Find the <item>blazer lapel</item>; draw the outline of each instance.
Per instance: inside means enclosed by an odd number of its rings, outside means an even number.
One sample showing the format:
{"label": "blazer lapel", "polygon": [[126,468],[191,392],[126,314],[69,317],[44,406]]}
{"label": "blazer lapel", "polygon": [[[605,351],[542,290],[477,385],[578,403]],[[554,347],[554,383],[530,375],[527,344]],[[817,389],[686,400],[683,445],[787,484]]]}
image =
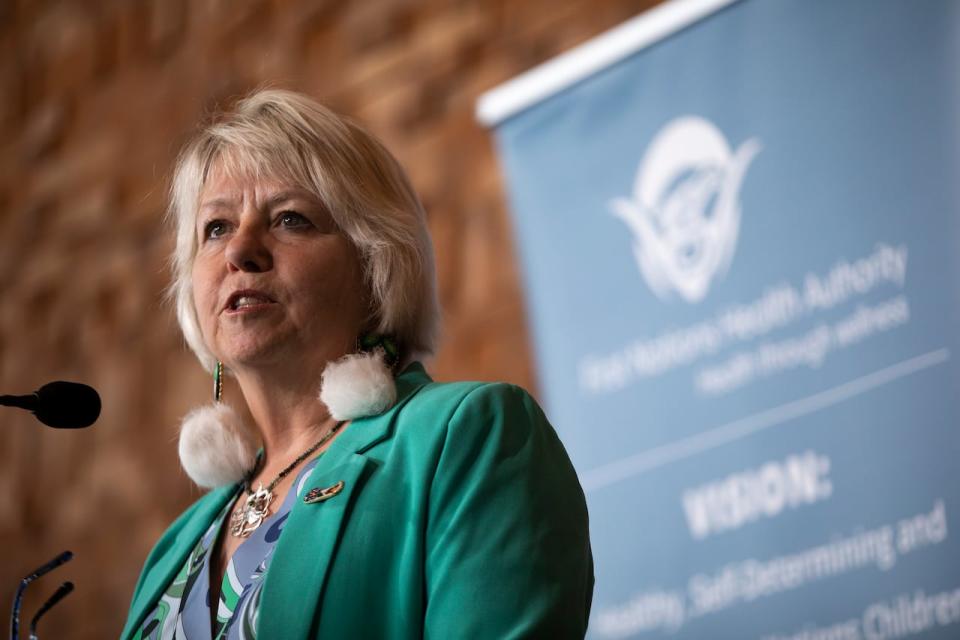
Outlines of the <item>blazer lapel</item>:
{"label": "blazer lapel", "polygon": [[[284,526],[280,542],[276,545],[262,590],[257,636],[263,638],[308,638],[316,615],[316,608],[321,600],[327,574],[347,515],[364,479],[364,472],[371,463],[361,455],[353,454],[340,464],[329,470],[315,468],[299,495]],[[303,499],[308,495],[313,499],[310,504]],[[317,501],[316,496],[327,497]]]}
{"label": "blazer lapel", "polygon": [[338,464],[354,453],[363,453],[371,447],[389,437],[394,415],[407,402],[425,385],[432,381],[419,362],[412,362],[396,377],[397,399],[392,408],[383,414],[354,420],[349,423],[333,442],[324,455],[328,465]]}
{"label": "blazer lapel", "polygon": [[163,555],[143,578],[142,586],[132,604],[127,626],[120,637],[127,638],[142,625],[145,618],[157,603],[180,569],[199,539],[206,531],[215,517],[235,491],[236,486],[227,486],[216,489],[206,496],[189,517],[166,551],[158,547],[154,552]]}
{"label": "blazer lapel", "polygon": [[373,464],[362,454],[374,445],[390,437],[395,414],[416,392],[431,380],[419,363],[413,362],[397,378],[397,403],[384,414],[352,421],[334,441],[321,458],[295,502],[273,554],[262,590],[257,636],[263,638],[308,638],[321,604],[327,577],[345,522]]}

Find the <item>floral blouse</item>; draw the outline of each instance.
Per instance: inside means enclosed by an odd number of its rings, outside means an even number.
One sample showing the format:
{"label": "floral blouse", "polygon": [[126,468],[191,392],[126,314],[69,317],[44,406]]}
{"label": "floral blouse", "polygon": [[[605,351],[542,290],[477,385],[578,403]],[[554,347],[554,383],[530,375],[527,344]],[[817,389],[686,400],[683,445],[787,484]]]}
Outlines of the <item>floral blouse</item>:
{"label": "floral blouse", "polygon": [[274,548],[293,505],[302,490],[319,458],[314,458],[299,473],[294,484],[295,490],[288,493],[280,507],[239,546],[227,565],[216,601],[217,610],[215,626],[211,628],[211,603],[215,601],[210,589],[210,551],[241,489],[228,502],[195,546],[182,567],[138,632],[133,636],[135,640],[249,640],[255,639],[261,590]]}

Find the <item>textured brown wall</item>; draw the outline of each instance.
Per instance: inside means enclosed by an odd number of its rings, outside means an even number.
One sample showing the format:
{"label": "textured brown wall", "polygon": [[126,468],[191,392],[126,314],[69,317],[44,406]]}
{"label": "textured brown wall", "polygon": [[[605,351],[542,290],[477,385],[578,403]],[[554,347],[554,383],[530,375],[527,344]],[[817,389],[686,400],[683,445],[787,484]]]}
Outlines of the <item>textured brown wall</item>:
{"label": "textured brown wall", "polygon": [[41,429],[30,416],[4,409],[0,434],[0,601],[6,614],[18,577],[66,547],[76,551],[76,560],[32,587],[24,609],[30,615],[62,579],[73,579],[78,589],[41,625],[41,637],[100,638],[118,635],[136,576],[148,549],[172,518],[199,494],[179,469],[175,452],[176,424],[186,410],[208,399],[210,382],[185,347],[161,294],[169,276],[164,261],[172,243],[161,224],[167,175],[177,149],[202,114],[264,83],[304,91],[365,124],[384,140],[408,169],[427,209],[437,254],[446,341],[431,369],[438,379],[504,379],[529,387],[534,385],[522,299],[501,179],[489,136],[473,119],[474,102],[482,92],[642,11],[657,0],[479,0],[415,2],[411,0],[106,0],[83,2],[8,0],[0,3],[0,345],[0,393],[25,393],[52,379],[74,379],[95,385],[103,393],[103,413],[95,428],[74,433]]}

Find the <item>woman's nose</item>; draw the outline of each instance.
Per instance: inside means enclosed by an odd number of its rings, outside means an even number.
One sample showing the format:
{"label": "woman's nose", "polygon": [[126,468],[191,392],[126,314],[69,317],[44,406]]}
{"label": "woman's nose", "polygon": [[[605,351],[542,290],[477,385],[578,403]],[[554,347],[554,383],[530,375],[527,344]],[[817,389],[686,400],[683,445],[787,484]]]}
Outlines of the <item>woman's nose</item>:
{"label": "woman's nose", "polygon": [[224,251],[230,270],[249,272],[263,272],[272,269],[272,256],[261,235],[261,231],[254,225],[247,225],[241,224],[234,234],[230,238]]}

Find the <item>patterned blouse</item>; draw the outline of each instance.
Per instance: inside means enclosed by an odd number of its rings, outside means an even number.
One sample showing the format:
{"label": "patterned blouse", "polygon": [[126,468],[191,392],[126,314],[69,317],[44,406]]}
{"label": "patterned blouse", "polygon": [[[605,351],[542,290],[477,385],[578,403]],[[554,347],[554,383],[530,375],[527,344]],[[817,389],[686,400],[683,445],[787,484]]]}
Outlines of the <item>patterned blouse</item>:
{"label": "patterned blouse", "polygon": [[133,639],[141,640],[255,640],[261,590],[274,548],[295,500],[302,490],[319,457],[312,460],[299,473],[294,483],[295,491],[289,491],[279,509],[258,528],[239,546],[226,567],[217,600],[217,612],[215,626],[211,629],[211,603],[213,599],[210,588],[210,551],[241,488],[218,515],[189,555],[185,563]]}

